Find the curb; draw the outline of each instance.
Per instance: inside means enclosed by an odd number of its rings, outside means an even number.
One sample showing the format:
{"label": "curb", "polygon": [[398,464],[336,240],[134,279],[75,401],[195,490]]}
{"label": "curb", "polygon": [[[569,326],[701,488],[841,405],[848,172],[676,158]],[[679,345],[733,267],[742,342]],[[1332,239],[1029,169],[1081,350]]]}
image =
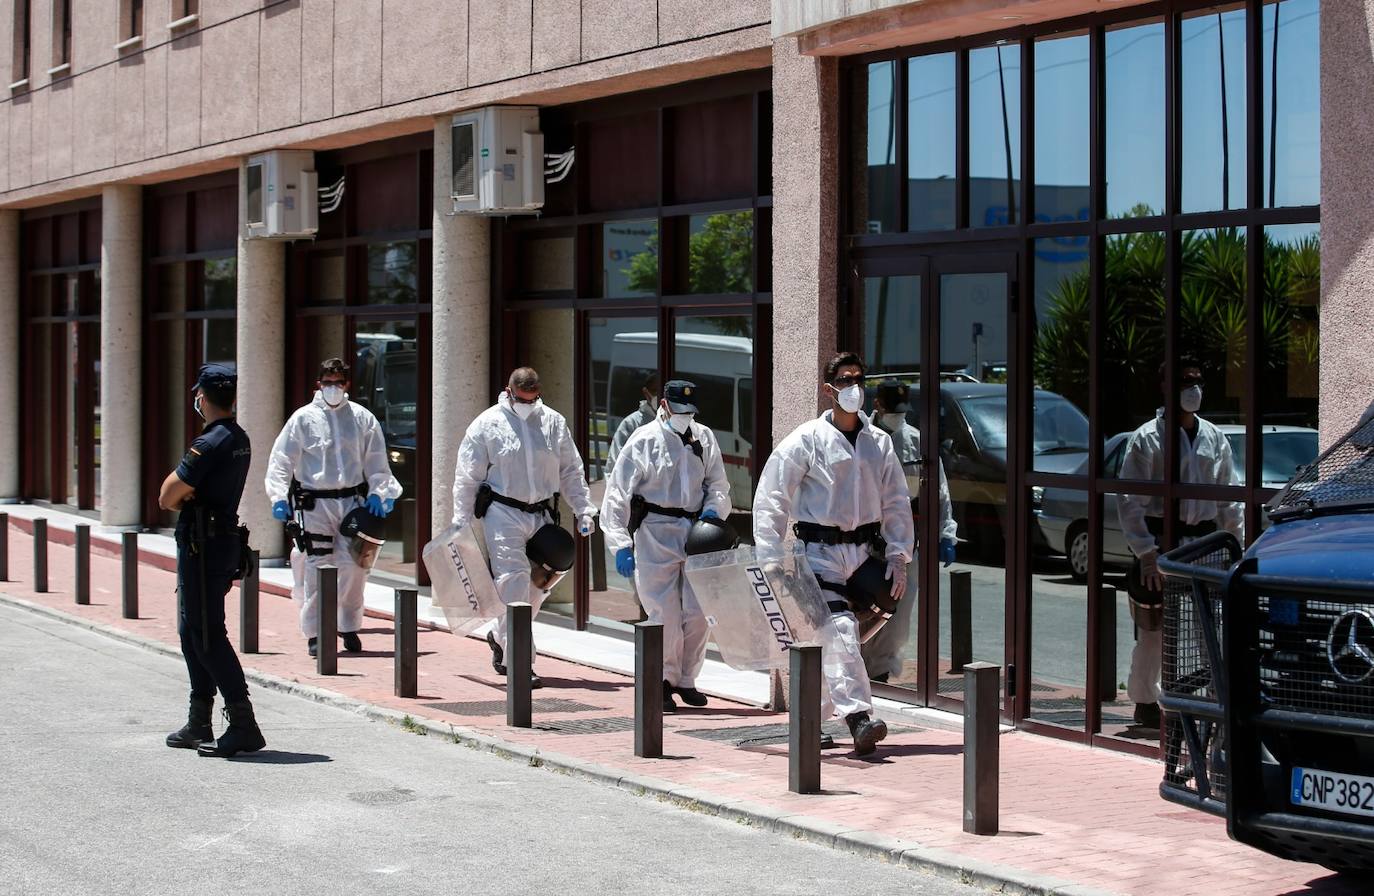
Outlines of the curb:
{"label": "curb", "polygon": [[[641,797],[651,797],[687,809],[843,851],[909,867],[941,878],[988,889],[998,893],[1026,896],[1110,896],[1114,894],[1059,879],[1018,871],[940,849],[933,848],[747,800],[724,798],[700,789],[506,741],[462,727],[443,724],[339,694],[329,690],[245,668],[246,680],[259,686],[388,723],[449,739],[453,743],[510,760],[615,787]],[[0,592],[0,604],[21,609],[180,661],[181,650],[153,639]]]}

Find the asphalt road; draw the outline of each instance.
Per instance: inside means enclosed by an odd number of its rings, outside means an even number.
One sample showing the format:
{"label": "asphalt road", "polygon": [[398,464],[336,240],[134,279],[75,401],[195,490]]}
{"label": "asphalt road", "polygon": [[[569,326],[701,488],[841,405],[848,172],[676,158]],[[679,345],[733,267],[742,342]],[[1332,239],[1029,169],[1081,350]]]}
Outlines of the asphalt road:
{"label": "asphalt road", "polygon": [[252,758],[224,761],[164,747],[162,738],[185,719],[185,673],[181,663],[30,612],[0,605],[0,693],[4,694],[1,744],[0,879],[6,894],[283,893],[295,894],[462,892],[477,894],[606,893],[841,894],[979,894],[982,890],[692,812],[650,799],[503,759],[294,697],[258,689],[253,699],[270,747]]}

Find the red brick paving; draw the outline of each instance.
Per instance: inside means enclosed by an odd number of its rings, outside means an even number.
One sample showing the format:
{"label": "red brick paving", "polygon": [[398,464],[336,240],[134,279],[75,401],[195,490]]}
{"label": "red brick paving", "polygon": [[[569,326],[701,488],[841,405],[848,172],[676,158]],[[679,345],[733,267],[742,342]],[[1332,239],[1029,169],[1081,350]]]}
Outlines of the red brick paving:
{"label": "red brick paving", "polygon": [[[259,654],[243,657],[246,667],[461,728],[705,791],[722,798],[747,800],[855,829],[871,831],[978,860],[1128,896],[1205,893],[1209,896],[1271,896],[1306,893],[1341,896],[1369,891],[1337,879],[1320,867],[1286,862],[1228,841],[1221,821],[1168,804],[1158,797],[1159,766],[1149,761],[1018,732],[1001,737],[1001,835],[981,838],[961,833],[961,759],[959,734],[929,728],[890,736],[874,761],[858,760],[842,750],[826,751],[821,774],[826,794],[802,797],[787,792],[786,746],[737,747],[682,735],[685,730],[786,722],[785,715],[715,699],[708,709],[666,717],[663,761],[634,758],[632,732],[575,735],[505,728],[503,716],[458,716],[425,707],[424,703],[504,700],[504,683],[490,669],[488,648],[482,642],[425,629],[420,630],[419,699],[409,700],[392,696],[391,625],[372,617],[363,631],[363,655],[340,654],[340,676],[317,676],[297,631],[295,609],[287,598],[262,594]],[[140,568],[140,619],[121,619],[119,561],[98,542],[92,561],[92,604],[81,608],[73,602],[73,548],[55,542],[49,550],[49,594],[32,592],[31,540],[26,531],[11,527],[9,595],[175,645],[175,576],[149,563]],[[547,686],[535,698],[564,698],[598,707],[593,711],[558,715],[557,719],[633,717],[633,682],[629,678],[544,657],[536,665]],[[229,594],[229,632],[237,633],[237,591]],[[53,531],[53,538],[70,541],[70,534]]]}

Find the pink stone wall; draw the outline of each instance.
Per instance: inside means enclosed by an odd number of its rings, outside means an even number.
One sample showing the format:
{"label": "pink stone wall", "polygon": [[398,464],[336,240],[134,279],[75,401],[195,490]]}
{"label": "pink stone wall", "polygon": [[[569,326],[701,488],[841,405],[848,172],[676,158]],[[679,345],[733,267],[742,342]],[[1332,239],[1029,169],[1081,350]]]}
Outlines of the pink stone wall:
{"label": "pink stone wall", "polygon": [[[569,101],[768,64],[768,0],[246,0],[204,0],[196,25],[169,32],[173,0],[146,0],[142,45],[120,51],[119,0],[74,0],[72,75],[51,77],[53,0],[32,0],[33,30],[30,86],[14,93],[0,89],[0,206],[32,206],[97,192],[111,180],[153,181],[235,165],[237,156],[279,145],[344,145],[397,133],[427,131],[433,115],[492,102]],[[0,48],[13,46],[14,0],[0,1]]]}

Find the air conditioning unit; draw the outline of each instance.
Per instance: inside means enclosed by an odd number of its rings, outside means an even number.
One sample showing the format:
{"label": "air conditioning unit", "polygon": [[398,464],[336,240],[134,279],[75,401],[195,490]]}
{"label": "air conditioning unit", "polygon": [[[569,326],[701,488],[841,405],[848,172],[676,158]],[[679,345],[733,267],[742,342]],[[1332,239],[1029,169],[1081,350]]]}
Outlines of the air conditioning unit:
{"label": "air conditioning unit", "polygon": [[537,107],[491,106],[454,115],[452,122],[452,169],[451,194],[455,213],[501,215],[534,213],[544,204],[544,144]]}
{"label": "air conditioning unit", "polygon": [[317,174],[314,170],[314,155],[312,151],[276,150],[248,157],[244,165],[244,189],[245,195],[243,227],[246,239],[284,240],[314,237],[318,229]]}

